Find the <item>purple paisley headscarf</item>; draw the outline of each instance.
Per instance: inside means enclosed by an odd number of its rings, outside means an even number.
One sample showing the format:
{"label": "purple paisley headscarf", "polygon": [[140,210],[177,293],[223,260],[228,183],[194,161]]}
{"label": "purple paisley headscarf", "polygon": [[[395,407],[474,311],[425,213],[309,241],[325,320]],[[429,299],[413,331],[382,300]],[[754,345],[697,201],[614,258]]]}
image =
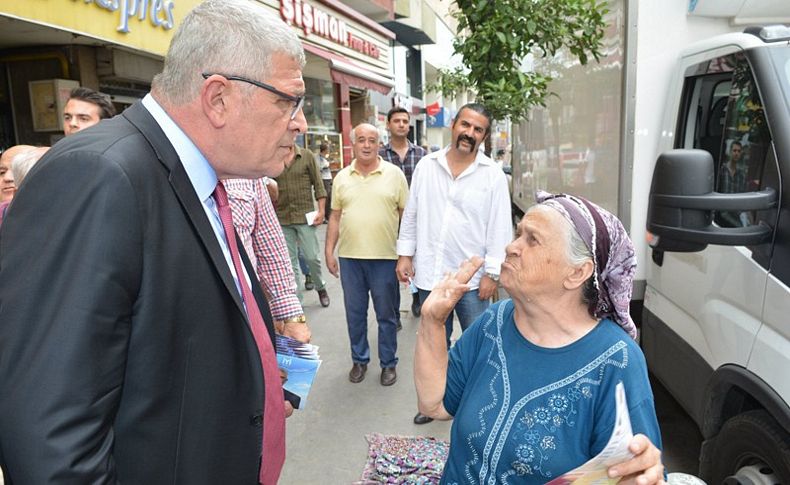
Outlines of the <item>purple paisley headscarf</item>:
{"label": "purple paisley headscarf", "polygon": [[552,194],[539,190],[535,195],[538,203],[556,209],[570,222],[592,254],[595,267],[594,283],[598,293],[597,302],[591,302],[590,311],[597,318],[610,318],[619,324],[632,338],[637,339],[637,330],[629,312],[629,305],[632,293],[632,284],[636,266],[636,260],[633,244],[619,219],[608,211],[581,197],[565,194]]}

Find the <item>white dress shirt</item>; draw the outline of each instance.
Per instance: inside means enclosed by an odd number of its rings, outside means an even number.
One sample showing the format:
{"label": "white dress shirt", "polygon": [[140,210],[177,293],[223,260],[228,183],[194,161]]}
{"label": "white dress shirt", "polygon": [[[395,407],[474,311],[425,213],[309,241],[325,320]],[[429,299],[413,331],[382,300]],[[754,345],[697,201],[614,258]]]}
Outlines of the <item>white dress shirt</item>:
{"label": "white dress shirt", "polygon": [[485,272],[498,275],[505,256],[505,248],[512,240],[511,213],[509,191],[505,174],[491,159],[479,151],[474,162],[454,180],[448,165],[446,148],[423,157],[417,165],[413,175],[409,198],[402,219],[397,247],[398,256],[412,256],[415,270],[414,283],[420,289],[431,290],[448,272],[456,272],[462,261],[475,255],[484,258],[485,264],[469,282],[472,289],[478,288],[480,279]]}

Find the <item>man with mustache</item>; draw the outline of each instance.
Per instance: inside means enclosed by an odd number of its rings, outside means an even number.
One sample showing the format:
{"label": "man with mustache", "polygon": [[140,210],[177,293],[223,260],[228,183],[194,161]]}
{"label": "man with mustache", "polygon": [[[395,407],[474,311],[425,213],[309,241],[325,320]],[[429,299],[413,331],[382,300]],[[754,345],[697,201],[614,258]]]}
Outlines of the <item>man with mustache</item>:
{"label": "man with mustache", "polygon": [[[482,257],[485,263],[469,283],[470,289],[453,308],[463,331],[489,306],[489,301],[496,290],[501,264],[504,259],[506,246],[512,238],[509,192],[505,175],[495,162],[478,150],[490,133],[491,117],[487,109],[479,103],[468,103],[460,109],[452,125],[452,141],[449,147],[425,156],[417,165],[413,174],[409,199],[402,219],[397,247],[399,257],[396,272],[400,281],[408,282],[411,278],[419,291],[421,301],[425,301],[431,290],[448,272],[453,272],[463,261],[476,255]],[[448,348],[453,328],[451,312],[445,323]],[[433,420],[419,413],[414,418],[414,424],[423,424]]]}

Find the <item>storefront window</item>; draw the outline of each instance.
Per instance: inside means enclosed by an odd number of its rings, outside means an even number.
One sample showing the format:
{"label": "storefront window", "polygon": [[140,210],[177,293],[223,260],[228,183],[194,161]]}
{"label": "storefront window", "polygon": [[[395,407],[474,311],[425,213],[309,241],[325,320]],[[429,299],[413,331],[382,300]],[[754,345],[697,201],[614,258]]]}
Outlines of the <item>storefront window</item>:
{"label": "storefront window", "polygon": [[336,111],[333,83],[329,81],[305,78],[306,94],[305,102],[303,110],[308,124],[308,130],[312,132],[337,132]]}
{"label": "storefront window", "polygon": [[326,156],[330,164],[330,170],[334,173],[343,168],[342,150],[342,136],[338,133],[324,133],[308,132],[299,144],[309,149],[318,155],[322,144],[327,146],[328,152]]}

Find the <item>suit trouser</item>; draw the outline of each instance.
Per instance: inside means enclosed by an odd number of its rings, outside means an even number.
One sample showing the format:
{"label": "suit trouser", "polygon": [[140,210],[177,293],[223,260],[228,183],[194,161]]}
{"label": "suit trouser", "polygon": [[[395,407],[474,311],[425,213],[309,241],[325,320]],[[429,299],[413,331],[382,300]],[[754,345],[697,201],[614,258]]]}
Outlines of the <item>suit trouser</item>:
{"label": "suit trouser", "polygon": [[311,277],[314,283],[316,291],[325,289],[325,282],[322,277],[321,262],[319,258],[319,246],[317,236],[316,227],[305,224],[296,224],[292,225],[281,225],[286,242],[290,259],[297,284],[297,292],[300,302],[302,301],[301,280],[301,273],[298,258],[298,248],[301,248],[310,271]]}
{"label": "suit trouser", "polygon": [[323,183],[325,190],[327,194],[325,211],[326,217],[325,219],[328,219],[331,212],[331,195],[332,185],[333,179],[323,179]]}
{"label": "suit trouser", "polygon": [[395,272],[396,260],[339,258],[339,262],[341,283],[343,290],[347,324],[351,347],[352,359],[354,363],[367,364],[370,360],[370,351],[367,337],[368,329],[367,322],[369,299],[372,299],[378,327],[378,353],[381,368],[395,367],[398,362],[396,355],[397,349],[396,296],[399,292],[399,285]]}

